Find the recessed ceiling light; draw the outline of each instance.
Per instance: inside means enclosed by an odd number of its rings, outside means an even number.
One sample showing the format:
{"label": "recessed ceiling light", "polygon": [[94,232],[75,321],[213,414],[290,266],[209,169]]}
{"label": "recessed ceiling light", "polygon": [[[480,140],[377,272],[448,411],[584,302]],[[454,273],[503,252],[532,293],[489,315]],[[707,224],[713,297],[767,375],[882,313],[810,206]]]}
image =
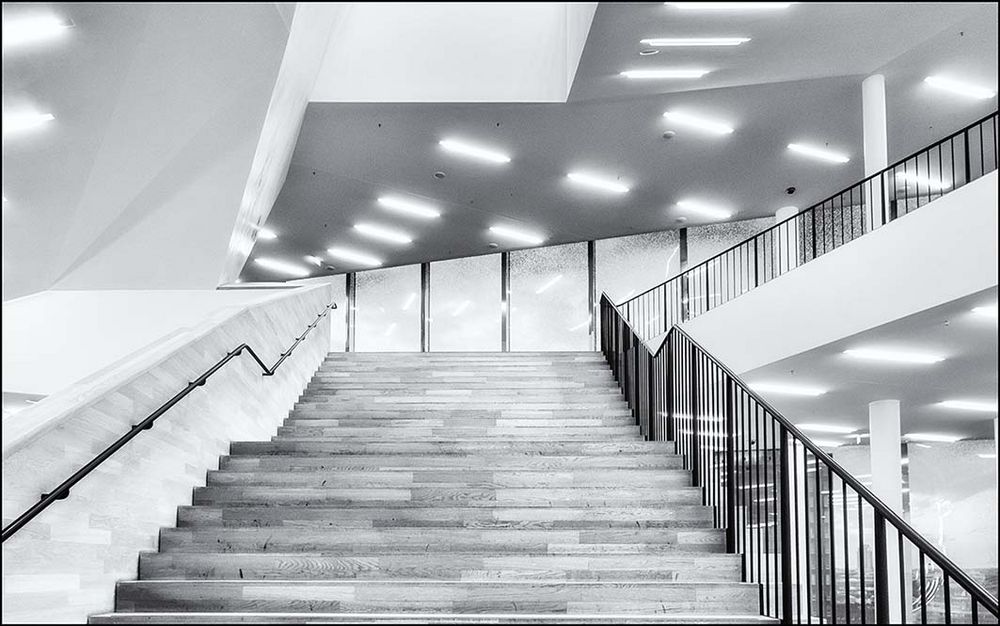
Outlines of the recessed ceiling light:
{"label": "recessed ceiling light", "polygon": [[639,51],[639,55],[644,56],[649,56],[659,54],[659,50],[650,48],[646,48],[648,49],[643,49]]}
{"label": "recessed ceiling light", "polygon": [[2,29],[3,48],[8,48],[46,40],[61,36],[71,26],[66,21],[54,15],[36,15],[28,17],[4,19]]}
{"label": "recessed ceiling light", "polygon": [[440,213],[436,208],[404,198],[396,196],[385,196],[377,198],[377,202],[387,208],[410,215],[429,219],[440,217]]}
{"label": "recessed ceiling light", "polygon": [[701,38],[652,38],[640,40],[640,44],[656,47],[691,47],[714,46],[737,46],[743,43],[750,41],[750,38],[738,37],[705,37]]}
{"label": "recessed ceiling light", "polygon": [[2,120],[3,134],[17,133],[36,128],[41,126],[50,121],[54,120],[54,115],[50,113],[41,113],[30,111],[21,112],[3,113]]}
{"label": "recessed ceiling light", "polygon": [[924,79],[924,82],[933,87],[954,93],[960,95],[976,99],[989,99],[996,95],[995,91],[990,89],[981,87],[952,79],[939,76],[929,76]]}
{"label": "recessed ceiling light", "polygon": [[264,240],[273,240],[277,238],[277,234],[273,231],[267,228],[261,227],[257,229],[257,238]]}
{"label": "recessed ceiling light", "polygon": [[381,260],[375,258],[352,250],[338,247],[330,247],[327,251],[331,256],[353,263],[370,266],[380,266],[383,264]]}
{"label": "recessed ceiling light", "polygon": [[323,265],[323,260],[319,257],[311,255],[307,255],[304,257],[307,262],[320,267]]}
{"label": "recessed ceiling light", "polygon": [[559,274],[554,277],[539,287],[536,291],[536,295],[541,294],[561,280],[563,276],[562,274]]}
{"label": "recessed ceiling light", "polygon": [[947,400],[939,403],[939,405],[945,408],[969,411],[982,412],[988,412],[997,413],[997,402],[991,402],[959,400]]}
{"label": "recessed ceiling light", "polygon": [[295,277],[307,277],[310,273],[308,269],[292,263],[270,258],[256,258],[254,262],[271,271]]}
{"label": "recessed ceiling light", "polygon": [[706,131],[713,134],[722,135],[734,133],[734,129],[727,124],[717,121],[707,119],[697,116],[677,111],[665,111],[662,116],[672,122],[697,129]]}
{"label": "recessed ceiling light", "polygon": [[439,145],[445,150],[452,153],[470,157],[479,160],[489,162],[502,164],[511,162],[511,158],[507,155],[489,148],[475,145],[463,141],[452,139],[439,140]]}
{"label": "recessed ceiling light", "polygon": [[998,310],[996,304],[990,305],[972,308],[972,312],[977,315],[994,319],[997,319],[998,315]]}
{"label": "recessed ceiling light", "polygon": [[499,236],[516,241],[526,243],[533,245],[539,245],[544,243],[545,239],[538,235],[502,226],[491,226],[489,231]]}
{"label": "recessed ceiling light", "polygon": [[932,190],[942,190],[950,187],[951,183],[942,180],[938,180],[918,175],[914,173],[904,172],[897,172],[896,178],[907,182],[911,182],[916,184],[925,186]]}
{"label": "recessed ceiling light", "polygon": [[856,359],[916,364],[931,364],[943,361],[944,357],[938,355],[887,350],[878,348],[860,348],[844,350],[844,354]]}
{"label": "recessed ceiling light", "polygon": [[858,429],[851,427],[823,424],[818,424],[806,423],[804,424],[796,424],[796,427],[800,430],[811,432],[815,432],[837,434],[853,434]]}
{"label": "recessed ceiling light", "polygon": [[353,225],[355,229],[366,236],[393,243],[404,244],[412,243],[413,239],[405,233],[381,227],[376,225],[363,223]]}
{"label": "recessed ceiling light", "polygon": [[912,433],[904,435],[904,439],[911,441],[931,442],[952,443],[963,438],[959,436],[947,435],[932,433]]}
{"label": "recessed ceiling light", "polygon": [[840,164],[849,162],[850,158],[845,155],[824,149],[803,144],[791,143],[786,147],[791,151],[818,159],[826,161]]}
{"label": "recessed ceiling light", "polygon": [[572,172],[567,174],[567,178],[576,183],[585,186],[605,191],[622,194],[629,192],[630,188],[626,185],[610,179],[581,172]]}
{"label": "recessed ceiling light", "polygon": [[785,9],[796,3],[792,2],[667,2],[666,5],[683,10],[774,10]]}
{"label": "recessed ceiling light", "polygon": [[664,68],[660,69],[639,69],[622,71],[620,75],[627,78],[634,79],[695,79],[700,78],[709,72],[709,70],[695,69],[671,69]]}
{"label": "recessed ceiling light", "polygon": [[785,395],[802,396],[808,396],[813,397],[825,394],[828,390],[805,386],[789,385],[781,383],[775,383],[765,382],[752,384],[750,386],[752,390],[768,393],[773,393]]}
{"label": "recessed ceiling light", "polygon": [[683,210],[691,212],[713,219],[726,219],[732,216],[732,211],[727,210],[720,207],[710,206],[694,200],[682,200],[677,202],[677,206]]}

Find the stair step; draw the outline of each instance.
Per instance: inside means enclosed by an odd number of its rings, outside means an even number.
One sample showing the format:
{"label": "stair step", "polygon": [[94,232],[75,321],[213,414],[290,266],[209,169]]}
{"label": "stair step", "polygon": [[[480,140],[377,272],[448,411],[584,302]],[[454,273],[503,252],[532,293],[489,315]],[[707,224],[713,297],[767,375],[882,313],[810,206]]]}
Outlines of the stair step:
{"label": "stair step", "polygon": [[224,555],[199,552],[147,552],[139,555],[139,576],[140,580],[171,579],[196,580],[200,579],[311,580],[352,578],[383,579],[481,580],[650,580],[726,582],[738,582],[742,577],[739,554],[694,553],[636,554],[471,554],[428,551],[415,554],[367,554],[342,556],[305,552],[283,553],[243,553],[229,552]]}
{"label": "stair step", "polygon": [[178,524],[185,527],[192,526],[332,528],[458,528],[603,529],[630,528],[704,529],[712,527],[713,509],[704,506],[675,504],[668,507],[653,508],[633,506],[611,506],[595,509],[576,507],[536,507],[532,508],[502,507],[491,508],[451,506],[425,507],[397,506],[357,509],[322,506],[282,505],[260,506],[183,506],[178,508]]}
{"label": "stair step", "polygon": [[377,427],[319,426],[303,425],[297,422],[293,425],[279,427],[277,436],[293,438],[324,438],[330,440],[353,438],[381,441],[402,438],[413,440],[420,438],[431,438],[435,441],[446,440],[452,441],[486,439],[497,437],[506,440],[516,438],[543,441],[589,438],[598,441],[637,439],[641,437],[636,426],[549,427],[458,427],[444,426],[440,427],[398,426]]}
{"label": "stair step", "polygon": [[314,427],[377,428],[446,428],[450,430],[469,428],[578,428],[593,428],[602,426],[636,428],[634,420],[631,416],[589,417],[535,417],[513,418],[482,415],[476,416],[428,417],[417,415],[370,416],[364,417],[326,417],[300,418],[294,414],[284,422],[285,427],[302,426]]}
{"label": "stair step", "polygon": [[445,487],[381,488],[363,488],[359,489],[322,487],[318,488],[298,487],[240,486],[201,487],[194,489],[193,504],[212,504],[225,503],[229,505],[270,503],[362,507],[381,507],[388,503],[407,504],[418,506],[451,505],[459,504],[470,507],[516,506],[521,507],[576,506],[585,508],[632,504],[652,506],[665,506],[671,504],[700,504],[702,499],[701,489],[692,487],[667,489],[657,488],[621,487],[610,489],[605,487],[535,488],[475,488],[453,489]]}
{"label": "stair step", "polygon": [[758,615],[685,613],[644,615],[638,614],[563,614],[501,613],[463,614],[443,612],[437,613],[379,613],[375,614],[311,612],[307,613],[213,612],[209,613],[189,612],[135,612],[131,613],[107,613],[90,616],[89,624],[167,624],[184,623],[235,624],[259,622],[285,624],[335,623],[364,624],[543,624],[563,623],[578,624],[778,624],[778,620]]}
{"label": "stair step", "polygon": [[279,441],[263,442],[232,442],[230,454],[286,454],[303,453],[308,454],[323,453],[344,455],[355,454],[401,454],[410,455],[421,454],[439,456],[479,454],[538,455],[566,455],[573,456],[626,454],[666,452],[672,445],[662,442],[629,441],[621,442],[612,441],[604,443],[555,441],[545,442],[511,442],[490,440],[459,442],[418,442],[414,443],[398,442],[331,442],[318,438],[293,439],[285,438]]}
{"label": "stair step", "polygon": [[328,529],[287,527],[276,533],[274,528],[166,528],[160,530],[159,547],[161,551],[188,551],[223,552],[270,552],[375,553],[382,551],[426,551],[430,546],[445,551],[484,552],[488,550],[541,553],[628,553],[688,551],[718,552],[724,548],[724,533],[720,529],[688,530],[645,528],[630,528],[589,530],[491,529],[461,528],[366,528],[345,529],[335,534]]}
{"label": "stair step", "polygon": [[460,469],[468,471],[479,471],[484,467],[508,471],[553,471],[619,469],[682,469],[684,460],[680,455],[670,453],[658,454],[635,454],[579,456],[569,455],[477,455],[473,456],[456,454],[443,456],[404,454],[357,454],[343,455],[303,452],[279,454],[241,454],[237,453],[221,457],[220,470],[312,471],[320,469],[382,470],[386,469],[411,470],[439,470]]}
{"label": "stair step", "polygon": [[217,580],[210,583],[182,580],[120,582],[116,594],[118,611],[226,611],[285,612],[290,611],[372,613],[378,612],[407,613],[442,611],[459,614],[493,612],[511,613],[614,614],[690,613],[702,611],[740,615],[757,613],[758,585],[733,582],[700,583],[631,581],[617,583],[530,581],[521,582],[361,581],[342,582],[324,581],[271,581]]}
{"label": "stair step", "polygon": [[623,485],[641,485],[647,487],[689,487],[691,479],[690,474],[682,470],[605,469],[562,472],[542,471],[440,470],[391,470],[369,471],[317,469],[309,472],[275,471],[261,471],[243,472],[231,470],[208,471],[206,486],[244,485],[255,486],[272,485],[277,486],[365,488],[377,486],[394,487],[439,486],[453,489],[475,487],[491,488],[616,487]]}

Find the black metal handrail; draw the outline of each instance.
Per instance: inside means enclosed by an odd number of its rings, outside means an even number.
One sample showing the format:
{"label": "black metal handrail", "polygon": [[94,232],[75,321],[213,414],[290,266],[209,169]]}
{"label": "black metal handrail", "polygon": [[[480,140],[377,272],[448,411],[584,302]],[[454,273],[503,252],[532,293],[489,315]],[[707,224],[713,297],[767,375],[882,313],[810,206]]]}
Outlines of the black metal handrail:
{"label": "black metal handrail", "polygon": [[[605,294],[600,302],[601,348],[646,439],[673,442],[703,494],[703,504],[713,506],[716,527],[725,528],[727,550],[743,554],[743,580],[758,583],[761,613],[791,623],[854,623],[922,622],[932,618],[980,623],[981,612],[997,617],[997,600],[830,456],[676,325],[654,352]],[[938,570],[944,582],[939,587],[928,580],[928,565]],[[918,590],[911,604],[906,600],[914,585],[913,572],[919,571]]]}
{"label": "black metal handrail", "polygon": [[993,112],[960,130],[894,163],[888,167],[731,247],[669,279],[619,304],[619,308],[645,340],[663,334],[674,325],[691,319],[873,230],[997,169],[998,155],[997,112]]}
{"label": "black metal handrail", "polygon": [[132,426],[130,430],[50,492],[42,494],[39,501],[2,529],[2,541],[4,542],[54,502],[69,497],[70,489],[142,431],[151,429],[156,420],[196,388],[204,385],[210,377],[232,359],[246,351],[261,368],[263,376],[273,376],[280,366],[329,311],[337,308],[335,302],[330,302],[301,335],[297,337],[288,349],[280,354],[278,359],[271,367],[267,367],[253,348],[246,343],[242,343],[224,356],[198,377],[139,423]]}

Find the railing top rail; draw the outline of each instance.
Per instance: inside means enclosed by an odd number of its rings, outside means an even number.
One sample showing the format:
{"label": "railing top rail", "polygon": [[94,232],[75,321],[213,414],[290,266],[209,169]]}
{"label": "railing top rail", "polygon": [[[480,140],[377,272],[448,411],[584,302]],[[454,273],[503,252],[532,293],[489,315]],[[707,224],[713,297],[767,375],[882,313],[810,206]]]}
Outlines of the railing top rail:
{"label": "railing top rail", "polygon": [[36,503],[3,528],[0,541],[4,542],[53,503],[68,497],[71,488],[109,458],[142,431],[150,429],[155,421],[196,388],[204,385],[209,378],[231,360],[246,351],[260,367],[264,376],[272,376],[279,367],[305,338],[331,310],[336,308],[336,302],[331,302],[318,314],[316,318],[294,341],[289,348],[280,354],[278,359],[271,367],[267,367],[253,348],[244,342],[219,359],[200,375],[127,432],[50,492],[42,495]]}
{"label": "railing top rail", "polygon": [[755,392],[733,371],[717,359],[679,326],[673,326],[669,332],[681,335],[727,375],[749,396],[773,417],[788,432],[818,459],[822,462],[918,548],[929,556],[944,569],[948,569],[948,575],[964,587],[995,614],[998,609],[998,600],[932,544],[829,455],[825,452],[763,398]]}
{"label": "railing top rail", "polygon": [[700,270],[704,266],[717,261],[722,257],[741,247],[761,238],[791,221],[815,211],[827,203],[849,191],[887,173],[900,165],[961,135],[993,118],[997,117],[999,111],[995,111],[959,130],[891,164],[885,168],[843,189],[797,213],[763,230],[744,240],[737,243],[708,259],[678,274],[671,278],[648,289],[617,305],[624,306],[650,293],[683,277]]}

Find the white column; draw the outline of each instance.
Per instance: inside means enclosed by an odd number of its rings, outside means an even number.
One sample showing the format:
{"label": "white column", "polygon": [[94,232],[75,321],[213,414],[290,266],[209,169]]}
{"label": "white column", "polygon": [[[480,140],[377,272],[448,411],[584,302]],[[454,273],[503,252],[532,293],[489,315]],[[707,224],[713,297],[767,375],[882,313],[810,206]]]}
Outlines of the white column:
{"label": "white column", "polygon": [[[865,176],[867,177],[888,167],[885,84],[884,75],[876,74],[864,79],[862,87],[863,140]],[[882,223],[883,204],[885,200],[882,194],[882,186],[879,180],[874,180],[863,193],[869,198],[868,210],[863,213],[863,226],[866,231],[872,229],[874,225]]]}
{"label": "white column", "polygon": [[[798,266],[800,259],[799,235],[801,226],[801,220],[791,220],[776,229],[775,239],[776,255],[775,267],[766,273],[768,277],[782,274]],[[800,210],[795,205],[779,208],[775,214],[775,224],[781,223],[797,214]],[[761,283],[765,276],[760,276]],[[764,255],[764,261],[768,255]]]}
{"label": "white column", "polygon": [[[883,400],[869,403],[870,457],[872,480],[872,491],[877,497],[902,518],[903,514],[903,499],[900,406],[899,400]],[[900,604],[899,600],[901,591],[899,583],[899,554],[897,536],[893,526],[886,522],[886,539],[887,543],[889,619],[891,623],[901,623]]]}

